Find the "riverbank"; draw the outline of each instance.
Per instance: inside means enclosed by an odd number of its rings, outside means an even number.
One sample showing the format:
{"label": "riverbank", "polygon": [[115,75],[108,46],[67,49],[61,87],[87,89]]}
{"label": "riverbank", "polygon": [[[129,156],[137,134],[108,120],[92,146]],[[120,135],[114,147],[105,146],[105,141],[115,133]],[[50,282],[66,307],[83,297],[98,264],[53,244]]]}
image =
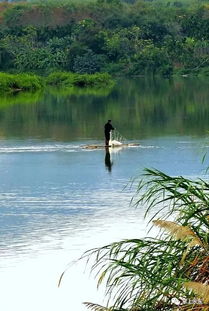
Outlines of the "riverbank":
{"label": "riverbank", "polygon": [[80,88],[91,87],[97,88],[110,87],[114,85],[114,81],[109,74],[105,73],[85,74],[80,74],[68,72],[55,72],[50,74],[46,77],[40,76],[33,74],[22,73],[20,74],[13,74],[1,72],[0,75],[0,93],[9,92],[32,91],[36,91],[48,86],[62,87],[65,88],[76,87]]}

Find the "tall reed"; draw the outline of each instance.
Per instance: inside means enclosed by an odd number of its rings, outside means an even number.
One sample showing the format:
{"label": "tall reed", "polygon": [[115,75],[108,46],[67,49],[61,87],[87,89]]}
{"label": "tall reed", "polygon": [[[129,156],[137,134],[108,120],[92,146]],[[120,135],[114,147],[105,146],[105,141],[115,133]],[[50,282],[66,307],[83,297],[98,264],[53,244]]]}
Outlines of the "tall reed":
{"label": "tall reed", "polygon": [[[154,311],[159,310],[163,311],[174,310],[209,310],[209,302],[207,294],[209,290],[209,246],[208,242],[209,234],[209,183],[201,179],[193,180],[182,177],[171,177],[157,170],[146,169],[143,180],[138,183],[136,195],[132,202],[138,207],[142,205],[147,205],[146,217],[150,211],[156,211],[150,220],[164,231],[157,238],[129,239],[112,243],[103,247],[90,250],[83,255],[82,259],[94,258],[92,269],[98,277],[98,286],[102,283],[106,284],[107,305],[103,307],[89,302],[85,303],[88,308],[94,310],[121,310]],[[167,219],[172,216],[172,221]]]}

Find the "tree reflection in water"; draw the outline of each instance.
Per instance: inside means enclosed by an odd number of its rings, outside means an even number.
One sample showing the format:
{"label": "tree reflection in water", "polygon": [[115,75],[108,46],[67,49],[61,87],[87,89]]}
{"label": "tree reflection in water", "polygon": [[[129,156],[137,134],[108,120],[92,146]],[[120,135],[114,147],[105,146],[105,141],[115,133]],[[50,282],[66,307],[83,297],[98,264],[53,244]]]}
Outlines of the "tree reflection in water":
{"label": "tree reflection in water", "polygon": [[130,79],[120,79],[113,89],[103,90],[83,90],[73,89],[64,91],[59,89],[55,90],[48,89],[38,93],[13,94],[12,96],[0,96],[0,133],[1,137],[7,137],[50,139],[61,141],[74,141],[82,139],[100,140],[103,139],[103,128],[104,120],[108,120],[109,116],[113,119],[119,130],[128,140],[138,140],[154,136],[181,135],[204,135],[208,132],[209,114],[208,96],[209,98],[208,78],[189,78],[159,79],[134,78]]}

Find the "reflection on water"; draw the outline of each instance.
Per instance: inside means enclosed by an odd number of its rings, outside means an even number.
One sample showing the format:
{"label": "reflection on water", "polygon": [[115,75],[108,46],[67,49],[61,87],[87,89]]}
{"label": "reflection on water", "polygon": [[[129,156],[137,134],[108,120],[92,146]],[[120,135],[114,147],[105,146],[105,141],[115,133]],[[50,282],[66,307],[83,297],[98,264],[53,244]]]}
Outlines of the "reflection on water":
{"label": "reflection on water", "polygon": [[10,98],[1,98],[0,111],[0,137],[17,137],[61,140],[65,141],[83,139],[102,139],[103,135],[103,125],[106,120],[111,118],[115,126],[123,136],[129,139],[140,139],[152,136],[173,135],[204,135],[208,132],[209,116],[209,110],[208,99],[209,95],[208,80],[178,78],[174,80],[156,79],[147,80],[138,78],[133,80],[119,80],[117,84],[111,92],[96,94],[86,93],[82,91],[76,95],[74,93],[65,91],[64,96],[61,92],[49,90],[44,93],[26,94],[20,94]]}
{"label": "reflection on water", "polygon": [[[3,311],[19,310],[24,311],[51,310],[66,310],[83,311],[82,301],[87,300],[102,304],[100,297],[92,288],[95,283],[85,279],[79,269],[70,270],[64,281],[62,289],[57,290],[57,280],[68,262],[75,259],[86,249],[111,242],[118,239],[144,236],[147,229],[143,216],[146,207],[141,206],[136,210],[128,205],[136,189],[127,186],[133,177],[140,175],[145,167],[158,169],[172,175],[184,175],[194,178],[204,175],[208,166],[208,141],[209,107],[208,102],[209,90],[207,81],[193,80],[137,80],[121,80],[112,92],[100,94],[62,94],[50,92],[43,94],[21,95],[11,99],[5,99],[0,106],[0,201],[0,276],[1,306]],[[114,124],[128,141],[140,143],[138,147],[112,148],[89,150],[81,147],[88,144],[103,144],[103,123],[110,118],[114,120]],[[203,154],[207,154],[202,165]]]}
{"label": "reflection on water", "polygon": [[[1,202],[0,211],[0,231],[2,240],[1,245],[4,250],[4,257],[13,257],[16,253],[20,254],[33,249],[35,243],[39,243],[40,252],[42,252],[42,245],[55,249],[62,248],[62,240],[67,236],[75,236],[79,232],[83,231],[87,233],[89,228],[98,226],[100,228],[114,219],[123,219],[124,215],[129,212],[129,203],[135,189],[123,190],[132,177],[140,174],[145,167],[154,167],[162,170],[170,174],[183,174],[194,176],[204,172],[201,162],[202,157],[209,148],[207,139],[197,139],[186,137],[162,137],[158,139],[141,140],[139,146],[135,147],[113,148],[90,150],[81,148],[86,142],[60,143],[35,140],[20,140],[0,141],[0,172],[1,178],[0,197]],[[51,242],[47,243],[48,235]]]}
{"label": "reflection on water", "polygon": [[109,172],[111,172],[113,163],[111,159],[109,148],[110,147],[105,147],[105,165]]}

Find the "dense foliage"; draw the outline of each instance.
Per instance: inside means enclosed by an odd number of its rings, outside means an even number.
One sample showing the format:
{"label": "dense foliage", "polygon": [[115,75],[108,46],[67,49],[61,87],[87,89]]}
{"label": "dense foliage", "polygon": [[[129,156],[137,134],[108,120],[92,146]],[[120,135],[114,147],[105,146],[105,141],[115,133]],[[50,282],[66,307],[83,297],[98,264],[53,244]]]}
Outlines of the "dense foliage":
{"label": "dense foliage", "polygon": [[81,74],[65,72],[54,72],[49,75],[46,79],[46,84],[48,85],[66,87],[76,86],[77,87],[108,87],[113,85],[114,83],[109,74],[105,73],[85,74]]}
{"label": "dense foliage", "polygon": [[43,86],[43,82],[42,78],[36,75],[28,74],[15,74],[17,75],[12,74],[2,73],[0,71],[0,92],[3,91],[8,91],[15,90],[19,91],[22,90],[26,91],[31,90],[37,90],[42,88]]}
{"label": "dense foliage", "polygon": [[90,74],[81,74],[66,72],[56,72],[49,74],[46,78],[33,74],[29,74],[25,73],[15,74],[0,72],[0,92],[11,91],[32,91],[40,89],[46,86],[55,86],[64,88],[81,87],[99,88],[103,87],[108,88],[112,87],[115,84],[108,73],[97,73],[89,75]]}
{"label": "dense foliage", "polygon": [[207,74],[209,70],[208,44],[209,40],[209,2],[205,1],[162,1],[130,0],[122,1],[118,0],[64,1],[52,1],[4,2],[0,3],[0,70],[49,73],[55,70],[82,73],[108,72],[112,74],[135,75],[143,75],[147,73],[169,75],[175,72],[186,74],[191,72],[197,74],[202,73]]}

